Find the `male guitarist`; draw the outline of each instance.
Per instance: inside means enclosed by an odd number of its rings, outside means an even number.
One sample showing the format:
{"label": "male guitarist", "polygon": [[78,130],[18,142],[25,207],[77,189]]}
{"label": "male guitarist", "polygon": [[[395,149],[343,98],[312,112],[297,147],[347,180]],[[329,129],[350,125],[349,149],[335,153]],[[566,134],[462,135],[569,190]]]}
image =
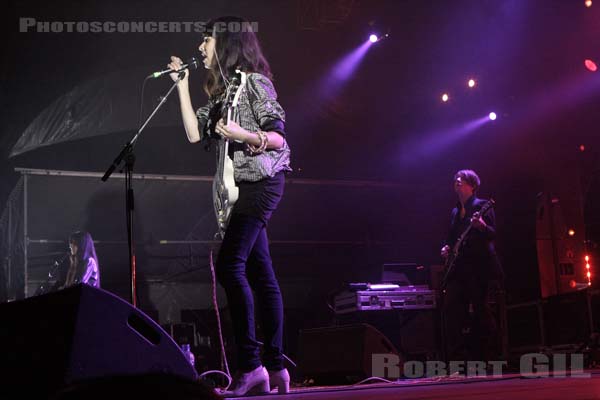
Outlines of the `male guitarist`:
{"label": "male guitarist", "polygon": [[[269,65],[262,52],[256,35],[252,31],[228,28],[250,25],[239,17],[222,17],[209,22],[199,49],[208,73],[204,88],[208,98],[208,104],[194,112],[190,97],[187,69],[178,89],[183,121],[188,140],[193,143],[213,139],[222,144],[227,141],[229,152],[220,151],[218,164],[223,166],[224,157],[229,157],[230,176],[214,187],[222,188],[228,180],[237,186],[228,190],[239,192],[237,199],[230,198],[224,205],[229,206],[234,203],[232,211],[223,210],[220,215],[229,215],[216,265],[216,274],[226,293],[235,335],[238,371],[230,387],[235,396],[258,392],[269,392],[271,387],[277,386],[280,393],[289,391],[289,374],[283,366],[282,346],[283,316],[282,296],[272,265],[266,229],[268,221],[283,195],[285,171],[290,171],[290,150],[286,142],[285,113],[278,101],[276,92],[272,83]],[[262,358],[255,330],[255,306],[253,292],[256,298],[265,345]],[[171,56],[170,70],[179,71],[182,67],[182,59]],[[227,109],[233,95],[237,93],[235,117],[230,119],[232,112]],[[239,74],[245,82],[240,92],[236,88]],[[171,77],[176,80],[179,73],[172,73]]]}
{"label": "male guitarist", "polygon": [[[441,250],[442,257],[448,261],[451,257],[454,262],[447,262],[447,275],[445,281],[445,291],[443,299],[443,314],[445,322],[445,331],[446,355],[449,360],[487,360],[486,351],[488,347],[487,339],[495,329],[495,323],[490,311],[487,300],[490,281],[498,279],[501,275],[500,267],[496,255],[493,241],[496,235],[495,226],[495,216],[493,208],[486,205],[487,201],[476,197],[476,193],[480,186],[480,178],[473,170],[459,170],[454,177],[454,189],[458,197],[458,202],[451,214],[451,223],[446,243]],[[462,236],[463,240],[459,248],[455,246]],[[478,212],[483,208],[488,210],[482,215]],[[467,235],[462,234],[468,230]]]}

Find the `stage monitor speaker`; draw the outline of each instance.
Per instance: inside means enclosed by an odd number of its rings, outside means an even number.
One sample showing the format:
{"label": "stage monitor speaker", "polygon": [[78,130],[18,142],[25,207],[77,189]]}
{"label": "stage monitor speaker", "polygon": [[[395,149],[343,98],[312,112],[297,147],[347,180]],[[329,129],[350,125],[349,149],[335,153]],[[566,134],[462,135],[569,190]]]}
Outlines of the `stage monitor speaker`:
{"label": "stage monitor speaker", "polygon": [[302,375],[306,379],[312,379],[318,384],[349,383],[355,383],[372,375],[372,354],[399,354],[388,338],[371,325],[367,324],[353,324],[349,325],[308,329],[300,331],[299,350],[299,368]]}
{"label": "stage monitor speaker", "polygon": [[44,398],[70,384],[84,379],[111,376],[157,373],[166,373],[196,380],[197,374],[177,345],[162,328],[143,313],[118,297],[104,290],[81,284],[64,290],[11,303],[0,304],[0,352],[2,359],[0,370],[0,398],[8,398],[8,393],[18,393],[23,398],[40,396]]}

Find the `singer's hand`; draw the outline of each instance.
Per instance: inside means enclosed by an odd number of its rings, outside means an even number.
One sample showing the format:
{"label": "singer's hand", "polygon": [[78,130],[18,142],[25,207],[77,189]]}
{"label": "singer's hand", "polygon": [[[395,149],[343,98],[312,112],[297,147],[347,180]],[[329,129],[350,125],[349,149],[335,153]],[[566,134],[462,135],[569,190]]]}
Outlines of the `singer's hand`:
{"label": "singer's hand", "polygon": [[[169,68],[173,70],[177,70],[181,69],[183,62],[180,58],[175,56],[171,56],[171,61],[168,65],[167,63],[167,68]],[[184,70],[184,76],[180,82],[183,82],[187,83],[188,78],[189,74],[189,69],[185,69],[187,70]],[[178,79],[179,73],[170,73],[169,75],[174,82]]]}
{"label": "singer's hand", "polygon": [[245,142],[250,134],[247,130],[243,128],[235,122],[231,121],[226,125],[223,119],[221,119],[216,123],[215,131],[224,138],[236,141]]}

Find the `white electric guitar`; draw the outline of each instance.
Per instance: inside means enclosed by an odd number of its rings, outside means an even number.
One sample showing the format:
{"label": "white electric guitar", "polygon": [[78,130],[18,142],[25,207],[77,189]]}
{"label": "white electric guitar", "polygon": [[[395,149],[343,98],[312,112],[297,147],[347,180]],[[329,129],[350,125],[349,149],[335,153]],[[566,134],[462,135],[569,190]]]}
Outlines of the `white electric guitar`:
{"label": "white electric guitar", "polygon": [[[239,188],[235,185],[233,161],[229,154],[229,146],[230,140],[223,138],[218,143],[218,147],[217,170],[213,182],[213,202],[218,228],[217,234],[223,239],[234,206],[239,196]],[[227,125],[231,121],[239,122],[239,115],[237,107],[240,96],[246,84],[247,74],[237,70],[241,78],[233,78],[228,88],[224,105],[227,111]]]}

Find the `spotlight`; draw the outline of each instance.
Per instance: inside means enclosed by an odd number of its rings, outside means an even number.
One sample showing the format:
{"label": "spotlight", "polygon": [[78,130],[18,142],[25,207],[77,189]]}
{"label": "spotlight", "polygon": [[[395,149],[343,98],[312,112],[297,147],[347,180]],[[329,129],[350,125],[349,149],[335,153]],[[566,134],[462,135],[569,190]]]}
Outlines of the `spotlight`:
{"label": "spotlight", "polygon": [[592,72],[596,72],[597,70],[597,66],[595,62],[589,59],[586,59],[584,62],[585,66],[588,70]]}
{"label": "spotlight", "polygon": [[571,237],[575,235],[575,231],[573,229],[569,229],[568,231],[568,235],[571,236]]}
{"label": "spotlight", "polygon": [[497,116],[495,112],[490,112],[489,115],[489,119],[493,121],[496,120]]}
{"label": "spotlight", "polygon": [[585,146],[586,145],[582,144],[579,146],[579,150],[582,152],[586,151],[585,150]]}
{"label": "spotlight", "polygon": [[369,40],[371,43],[375,43],[380,42],[385,39],[386,39],[390,36],[389,33],[384,34],[386,35],[381,36],[375,35],[377,34],[372,34],[369,36]]}
{"label": "spotlight", "polygon": [[586,0],[585,2],[585,6],[589,8],[590,7],[592,6],[592,0]]}
{"label": "spotlight", "polygon": [[477,82],[473,79],[470,79],[468,82],[468,86],[471,88],[475,87],[476,83]]}
{"label": "spotlight", "polygon": [[449,95],[446,93],[444,93],[441,98],[443,102],[447,102],[449,99]]}

